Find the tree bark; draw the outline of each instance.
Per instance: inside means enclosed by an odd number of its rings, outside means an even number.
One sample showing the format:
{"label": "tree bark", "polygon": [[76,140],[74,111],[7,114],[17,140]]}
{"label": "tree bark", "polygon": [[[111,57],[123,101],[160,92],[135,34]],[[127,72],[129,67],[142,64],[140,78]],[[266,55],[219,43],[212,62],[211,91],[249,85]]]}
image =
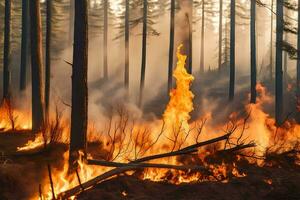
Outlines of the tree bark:
{"label": "tree bark", "polygon": [[222,63],[222,43],[223,37],[222,39],[223,33],[223,0],[220,0],[219,3],[219,48],[218,63],[218,67],[219,71],[220,71]]}
{"label": "tree bark", "polygon": [[175,29],[175,0],[171,0],[170,20],[170,33],[169,50],[169,55],[168,72],[168,95],[172,88],[173,74],[173,69],[174,51],[174,47]]}
{"label": "tree bark", "polygon": [[205,2],[206,1],[202,0],[202,17],[201,21],[202,19],[201,26],[201,47],[200,62],[200,73],[203,74],[204,72],[204,40],[205,24]]}
{"label": "tree bark", "polygon": [[87,0],[75,0],[75,11],[74,34],[73,64],[72,77],[72,98],[71,121],[70,153],[69,159],[71,171],[77,167],[77,161],[79,157],[78,151],[86,152],[86,143],[87,125],[88,103],[87,71],[88,69],[88,21]]}
{"label": "tree bark", "polygon": [[257,69],[256,52],[256,0],[251,0],[251,25],[250,29],[251,51],[251,98],[250,102],[252,103],[256,103],[256,99],[257,95],[256,92],[257,76],[256,78],[257,73]]}
{"label": "tree bark", "polygon": [[127,96],[128,96],[129,88],[129,35],[130,37],[129,28],[129,0],[126,0],[125,4],[125,78],[124,76],[125,84],[125,88],[127,92]]}
{"label": "tree bark", "polygon": [[283,4],[282,0],[277,0],[277,4],[276,13],[277,13],[276,18],[276,73],[275,88],[276,86],[275,93],[275,112],[276,124],[279,125],[282,123],[283,117],[283,77],[282,64],[282,60],[283,54],[282,56],[283,49],[282,51],[283,35]]}
{"label": "tree bark", "polygon": [[10,38],[11,36],[11,0],[5,0],[5,19],[4,38],[4,50],[3,69],[3,99],[5,100],[9,100],[11,93],[11,66],[10,68],[11,52]]}
{"label": "tree bark", "polygon": [[46,118],[48,117],[50,100],[50,91],[51,67],[51,41],[52,25],[51,21],[52,17],[52,0],[47,0],[47,17],[46,22],[47,26],[46,35],[46,60],[45,79],[45,112]]}
{"label": "tree bark", "polygon": [[30,3],[31,25],[31,62],[32,84],[32,129],[36,131],[42,129],[44,124],[44,91],[42,73],[43,69],[42,36],[42,27],[40,7],[40,0],[31,0]]}
{"label": "tree bark", "polygon": [[189,74],[192,74],[193,64],[193,0],[191,0],[191,8],[190,8],[191,10],[189,15],[188,16],[189,35],[189,55],[188,64],[189,62],[188,70]]}
{"label": "tree bark", "polygon": [[108,78],[108,0],[103,0],[103,10],[104,14],[103,25],[104,29],[103,38],[103,63],[104,75],[104,79],[107,80]]}
{"label": "tree bark", "polygon": [[142,56],[141,73],[140,90],[139,103],[138,103],[141,108],[143,101],[143,96],[145,81],[146,62],[147,56],[147,33],[148,9],[148,0],[143,0],[143,27],[142,50]]}
{"label": "tree bark", "polygon": [[297,96],[299,100],[300,96],[300,50],[299,52],[300,48],[300,0],[298,0],[298,26],[297,43],[297,50],[298,48],[297,57],[297,76],[296,74],[297,80]]}
{"label": "tree bark", "polygon": [[[273,64],[274,66],[273,61],[273,28],[274,30],[273,25],[273,14],[271,11],[271,24],[270,39],[270,63],[269,76],[271,81],[273,81]],[[271,10],[273,10],[274,6],[274,0],[271,0]]]}
{"label": "tree bark", "polygon": [[29,34],[29,30],[28,27],[30,22],[29,17],[29,1],[27,0],[22,0],[22,29],[21,48],[21,55],[20,74],[20,90],[23,91],[26,89],[27,83],[27,69],[29,57],[29,51],[28,53],[29,47],[29,42],[28,38]]}
{"label": "tree bark", "polygon": [[231,0],[231,6],[230,4],[231,9],[230,14],[231,18],[230,25],[230,75],[229,92],[229,99],[231,102],[234,98],[235,88],[235,0]]}

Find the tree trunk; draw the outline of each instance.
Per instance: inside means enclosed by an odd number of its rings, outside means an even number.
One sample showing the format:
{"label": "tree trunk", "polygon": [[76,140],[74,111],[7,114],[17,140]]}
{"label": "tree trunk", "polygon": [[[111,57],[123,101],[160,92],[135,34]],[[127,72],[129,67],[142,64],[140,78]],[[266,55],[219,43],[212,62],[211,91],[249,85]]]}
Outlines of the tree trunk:
{"label": "tree trunk", "polygon": [[174,51],[174,47],[175,29],[175,0],[171,0],[170,20],[170,33],[169,50],[169,56],[168,73],[168,94],[172,88],[172,83],[173,77],[172,79],[173,69]]}
{"label": "tree trunk", "polygon": [[[269,76],[271,81],[273,81],[273,64],[274,66],[273,61],[273,28],[274,30],[273,25],[273,15],[274,15],[271,11],[271,24],[270,39],[270,65],[269,74],[270,72]],[[273,10],[274,6],[274,0],[271,0],[271,10]]]}
{"label": "tree trunk", "polygon": [[230,76],[229,93],[229,99],[231,102],[234,98],[235,88],[235,0],[231,0],[230,19],[231,17],[230,26]]}
{"label": "tree trunk", "polygon": [[219,48],[218,63],[218,67],[219,71],[220,71],[222,63],[222,43],[223,37],[222,39],[223,29],[223,0],[220,0],[219,3]]}
{"label": "tree trunk", "polygon": [[143,97],[143,93],[145,81],[146,62],[147,50],[147,24],[148,6],[148,2],[149,1],[145,0],[143,2],[143,27],[142,50],[142,58],[141,71],[141,75],[140,90],[139,103],[138,103],[141,108],[142,105]]}
{"label": "tree trunk", "polygon": [[107,80],[108,78],[108,0],[104,0],[103,3],[103,10],[104,14],[103,25],[104,29],[103,38],[103,63],[104,75],[104,79]]}
{"label": "tree trunk", "polygon": [[46,117],[48,117],[50,97],[50,88],[51,70],[51,38],[52,26],[51,22],[52,14],[52,0],[47,0],[47,18],[46,22],[47,26],[46,35],[46,60],[45,79],[45,113]]}
{"label": "tree trunk", "polygon": [[[285,50],[284,52],[283,65],[284,71],[283,78],[284,88],[286,89],[288,86],[288,71],[287,73],[288,69],[288,54]],[[289,40],[289,36],[288,34],[290,33],[286,32],[284,34],[284,39],[287,43]],[[285,9],[287,13],[285,14],[288,16],[289,16],[290,12],[289,14],[289,9]],[[287,18],[289,17],[285,17],[286,22],[289,19]]]}
{"label": "tree trunk", "polygon": [[20,74],[20,90],[23,91],[26,89],[27,81],[27,69],[28,63],[29,57],[28,59],[29,54],[28,49],[29,51],[29,42],[28,38],[29,34],[28,26],[30,22],[29,21],[29,1],[27,0],[22,0],[22,29],[21,48],[21,55]]}
{"label": "tree trunk", "polygon": [[282,123],[283,117],[283,83],[282,60],[282,52],[283,32],[283,4],[282,0],[277,0],[277,5],[276,14],[277,12],[276,19],[276,78],[275,83],[276,81],[276,86],[275,95],[276,93],[275,101],[276,109],[275,107],[275,112],[276,124],[279,125]]}
{"label": "tree trunk", "polygon": [[188,71],[191,75],[192,74],[193,56],[193,0],[191,0],[191,4],[190,13],[188,16],[189,33],[189,57],[188,64],[189,62]]}
{"label": "tree trunk", "polygon": [[69,159],[70,163],[70,169],[74,169],[74,167],[77,167],[76,161],[78,160],[79,156],[78,152],[82,151],[86,154],[86,144],[87,124],[88,102],[87,74],[88,62],[88,21],[87,0],[75,0],[75,11],[74,34],[73,63],[72,78],[72,98],[71,121],[70,153]]}
{"label": "tree trunk", "polygon": [[5,0],[5,20],[4,39],[4,50],[3,69],[3,99],[5,100],[9,100],[11,93],[11,69],[10,65],[11,55],[11,47],[10,43],[11,31],[11,0]]}
{"label": "tree trunk", "polygon": [[251,28],[250,26],[251,42],[251,98],[250,102],[252,103],[256,103],[256,96],[257,96],[256,92],[257,76],[256,78],[257,73],[257,69],[256,52],[256,0],[251,0]]}
{"label": "tree trunk", "polygon": [[125,5],[126,9],[125,7],[125,78],[125,88],[127,91],[127,95],[128,97],[129,87],[129,34],[130,36],[129,29],[129,0],[126,0]]}
{"label": "tree trunk", "polygon": [[297,57],[297,76],[296,74],[297,80],[297,96],[299,100],[300,96],[300,50],[299,52],[300,48],[300,0],[298,0],[298,26],[297,43],[297,50],[298,48]]}
{"label": "tree trunk", "polygon": [[204,40],[205,18],[205,2],[206,1],[202,0],[202,15],[201,30],[201,48],[200,63],[200,73],[203,74],[204,72]]}
{"label": "tree trunk", "polygon": [[32,129],[36,131],[42,129],[44,124],[44,105],[43,82],[42,73],[43,69],[42,36],[42,27],[40,7],[40,0],[31,0],[30,3],[31,25],[31,61],[32,83]]}

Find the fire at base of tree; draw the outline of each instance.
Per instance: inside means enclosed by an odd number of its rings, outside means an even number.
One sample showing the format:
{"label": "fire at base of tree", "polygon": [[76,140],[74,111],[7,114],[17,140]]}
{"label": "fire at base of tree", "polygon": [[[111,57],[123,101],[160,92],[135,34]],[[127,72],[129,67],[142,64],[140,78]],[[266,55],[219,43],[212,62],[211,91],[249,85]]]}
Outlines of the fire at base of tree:
{"label": "fire at base of tree", "polygon": [[[248,1],[222,0],[218,1],[192,0],[177,1],[133,0],[95,0],[45,1],[35,0],[18,2],[3,0],[0,4],[0,17],[4,17],[4,41],[0,40],[0,45],[3,49],[3,99],[0,106],[0,199],[30,199],[34,200],[67,199],[89,200],[94,199],[253,199],[300,199],[300,152],[299,83],[300,77],[299,52],[294,44],[300,45],[300,35],[295,27],[295,14],[300,15],[297,2],[265,1],[252,0]],[[259,32],[261,26],[266,27],[266,13],[268,18],[270,38]],[[109,50],[120,39],[124,45],[120,47],[124,60],[119,51]],[[249,33],[249,50],[246,51],[245,38],[239,31]],[[91,80],[94,75],[93,65],[100,65],[101,73]],[[166,51],[162,50],[165,42],[165,26],[169,34]],[[14,26],[22,28],[20,36],[13,31]],[[214,46],[218,49],[218,57],[207,55],[215,53]],[[133,71],[139,59],[138,75]],[[293,64],[298,70],[289,70]],[[29,68],[31,81],[27,81]],[[21,42],[19,47],[17,41],[19,36]],[[20,63],[16,57],[20,52]],[[201,45],[195,45],[198,38]],[[71,77],[67,83],[66,74]],[[199,51],[200,58],[194,56]],[[154,69],[156,65],[160,65],[160,69]],[[213,44],[216,36],[218,43]],[[141,47],[141,53],[135,49]],[[249,63],[245,62],[245,58],[249,58]],[[199,30],[195,24],[200,23]],[[16,62],[19,70],[15,70]],[[16,79],[17,71],[20,76]]]}

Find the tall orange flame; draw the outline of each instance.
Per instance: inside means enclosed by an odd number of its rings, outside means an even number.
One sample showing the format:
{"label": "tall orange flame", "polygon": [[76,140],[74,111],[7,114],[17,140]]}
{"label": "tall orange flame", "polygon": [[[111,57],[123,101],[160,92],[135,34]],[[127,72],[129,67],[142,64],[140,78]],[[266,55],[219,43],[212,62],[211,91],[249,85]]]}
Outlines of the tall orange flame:
{"label": "tall orange flame", "polygon": [[176,88],[171,90],[170,95],[170,100],[164,113],[163,116],[165,122],[168,126],[175,125],[176,130],[181,128],[185,131],[189,131],[189,126],[188,121],[190,118],[190,113],[193,109],[193,102],[194,94],[190,91],[190,87],[191,83],[194,79],[192,75],[188,73],[185,67],[185,64],[187,56],[180,53],[180,51],[183,45],[181,44],[177,49],[177,56],[178,60],[176,69],[174,71],[173,75],[176,80]]}

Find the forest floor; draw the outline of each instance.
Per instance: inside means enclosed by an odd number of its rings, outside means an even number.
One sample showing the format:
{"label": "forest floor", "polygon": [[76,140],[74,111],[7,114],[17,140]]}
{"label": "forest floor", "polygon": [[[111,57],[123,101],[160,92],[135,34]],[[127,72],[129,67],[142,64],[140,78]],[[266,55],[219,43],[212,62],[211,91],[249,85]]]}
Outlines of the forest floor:
{"label": "forest floor", "polygon": [[[154,182],[147,180],[140,180],[136,176],[124,174],[101,183],[93,188],[84,192],[78,196],[78,200],[116,200],[123,199],[146,200],[151,199],[174,200],[172,199],[197,200],[205,199],[216,200],[239,200],[243,199],[248,200],[266,200],[300,200],[300,166],[291,164],[288,159],[284,158],[278,162],[273,163],[272,167],[259,167],[245,162],[237,163],[238,168],[242,170],[247,176],[238,178],[234,177],[225,182],[209,181],[202,181],[177,185],[172,184],[165,182]],[[25,155],[16,154],[17,147],[25,144],[29,139],[33,139],[33,135],[25,131],[22,133],[0,133],[0,150],[2,154],[0,161],[0,200],[15,200],[30,199],[32,195],[37,194],[39,186],[47,175],[47,163],[50,163],[53,167],[60,168],[63,157],[63,153],[67,151],[66,145],[58,145],[41,153],[33,153]]]}

